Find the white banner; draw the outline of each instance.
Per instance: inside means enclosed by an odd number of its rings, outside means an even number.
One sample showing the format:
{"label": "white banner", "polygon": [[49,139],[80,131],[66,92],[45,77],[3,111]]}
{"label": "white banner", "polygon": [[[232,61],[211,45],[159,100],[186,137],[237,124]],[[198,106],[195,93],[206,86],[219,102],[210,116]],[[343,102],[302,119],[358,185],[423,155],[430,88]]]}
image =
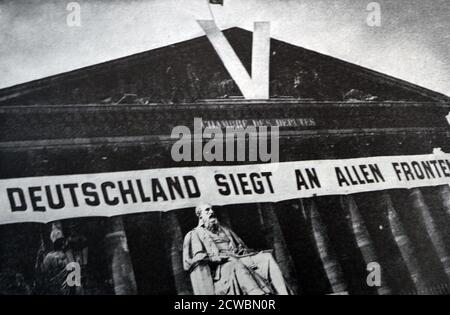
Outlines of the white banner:
{"label": "white banner", "polygon": [[0,180],[0,224],[24,222],[47,222],[69,218],[86,217],[105,217],[153,211],[164,211],[192,207],[205,202],[217,205],[264,202],[276,202],[293,199],[327,195],[341,195],[398,188],[409,188],[450,184],[450,154],[442,153],[428,155],[379,157],[339,160],[321,160],[235,166],[220,166],[159,169],[106,173],[8,179]]}

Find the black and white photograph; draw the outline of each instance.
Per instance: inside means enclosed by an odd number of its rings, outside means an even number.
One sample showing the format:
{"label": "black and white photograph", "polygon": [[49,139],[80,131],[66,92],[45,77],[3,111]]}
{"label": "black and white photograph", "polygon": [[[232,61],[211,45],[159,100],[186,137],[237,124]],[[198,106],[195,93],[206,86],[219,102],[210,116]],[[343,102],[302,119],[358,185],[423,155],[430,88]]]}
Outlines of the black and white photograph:
{"label": "black and white photograph", "polygon": [[[275,295],[450,295],[450,1],[444,0],[123,0],[0,0],[0,295],[128,295],[177,296],[171,306],[173,311],[224,309],[277,310]],[[201,295],[229,297],[214,304],[195,302]],[[243,296],[266,296],[257,300],[229,300]]]}

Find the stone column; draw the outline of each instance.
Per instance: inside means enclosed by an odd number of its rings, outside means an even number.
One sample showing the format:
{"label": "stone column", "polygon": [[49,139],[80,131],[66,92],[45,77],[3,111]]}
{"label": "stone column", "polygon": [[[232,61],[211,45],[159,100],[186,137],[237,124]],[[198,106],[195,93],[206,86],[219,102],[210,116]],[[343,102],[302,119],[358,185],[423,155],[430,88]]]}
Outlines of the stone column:
{"label": "stone column", "polygon": [[[443,206],[443,208],[447,214],[447,222],[449,222],[450,224],[450,186],[448,185],[444,185],[439,187],[439,192],[438,194],[441,202]],[[449,232],[449,237],[450,235],[450,230]]]}
{"label": "stone column", "polygon": [[[442,208],[445,212],[445,220],[446,224],[450,224],[450,186],[448,185],[438,186],[438,194],[437,194],[443,208]],[[447,242],[449,242],[450,240],[450,230],[448,227],[445,232]]]}
{"label": "stone column", "polygon": [[282,272],[289,287],[293,294],[298,294],[299,290],[293,261],[288,249],[286,243],[279,221],[272,204],[258,204],[258,210],[263,223],[264,230],[267,243],[274,249],[274,256]]}
{"label": "stone column", "polygon": [[424,198],[420,189],[416,188],[411,190],[409,197],[411,201],[412,206],[420,213],[426,229],[427,233],[429,236],[442,265],[447,276],[448,280],[450,280],[450,258],[444,238],[435,222],[433,217],[431,213],[431,209],[426,205]]}
{"label": "stone column", "polygon": [[310,221],[313,237],[325,272],[329,281],[333,293],[341,293],[348,290],[347,284],[346,284],[341,266],[329,242],[326,228],[322,221],[315,202],[312,198],[309,200],[304,200],[304,206]]}
{"label": "stone column", "polygon": [[170,211],[163,214],[163,225],[166,236],[166,242],[165,244],[171,265],[176,288],[178,295],[193,295],[192,288],[188,273],[184,270],[182,258],[183,244],[183,237],[181,228],[175,211]]}
{"label": "stone column", "polygon": [[120,217],[107,218],[107,232],[105,239],[108,262],[112,276],[114,291],[116,295],[132,295],[137,294],[137,287],[134,274],[133,267],[128,247],[127,239],[122,218]]}
{"label": "stone column", "polygon": [[426,291],[426,283],[425,278],[423,274],[415,254],[416,254],[412,244],[403,227],[396,211],[392,203],[390,196],[385,192],[382,193],[384,202],[388,212],[388,216],[391,232],[399,249],[403,259],[406,265],[413,283],[419,294]]}
{"label": "stone column", "polygon": [[[344,210],[349,214],[350,218],[351,228],[355,237],[357,245],[360,250],[366,265],[373,262],[376,262],[381,265],[374,246],[364,221],[361,215],[357,205],[353,197],[351,196],[341,196],[341,203]],[[388,295],[392,293],[390,289],[384,280],[384,274],[382,271],[381,276],[381,284],[379,287],[375,287],[379,295]]]}
{"label": "stone column", "polygon": [[225,211],[225,209],[221,209],[217,211],[215,209],[215,211],[219,219],[221,224],[228,228],[232,229],[232,223],[231,218],[228,212]]}

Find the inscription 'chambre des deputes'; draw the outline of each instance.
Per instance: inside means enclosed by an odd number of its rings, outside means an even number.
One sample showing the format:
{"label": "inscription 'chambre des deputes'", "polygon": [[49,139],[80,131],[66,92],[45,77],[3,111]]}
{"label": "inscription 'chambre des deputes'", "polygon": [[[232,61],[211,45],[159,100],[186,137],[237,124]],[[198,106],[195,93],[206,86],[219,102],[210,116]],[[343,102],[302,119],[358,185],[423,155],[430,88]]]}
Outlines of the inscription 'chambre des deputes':
{"label": "inscription 'chambre des deputes'", "polygon": [[265,126],[276,127],[313,127],[318,126],[314,118],[281,118],[279,119],[258,119],[236,120],[202,120],[202,128],[219,128],[236,127],[240,128],[253,127],[261,127]]}

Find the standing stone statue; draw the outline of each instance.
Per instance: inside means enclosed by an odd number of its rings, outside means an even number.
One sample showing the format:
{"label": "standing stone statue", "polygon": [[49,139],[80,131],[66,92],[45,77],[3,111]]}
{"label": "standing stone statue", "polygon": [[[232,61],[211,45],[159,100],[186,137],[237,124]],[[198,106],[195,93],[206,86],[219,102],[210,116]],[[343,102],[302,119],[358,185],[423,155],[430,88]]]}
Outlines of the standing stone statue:
{"label": "standing stone statue", "polygon": [[183,259],[184,269],[190,273],[191,281],[195,294],[210,295],[267,295],[271,294],[288,295],[288,290],[279,267],[272,255],[271,251],[263,251],[257,252],[250,250],[234,232],[220,224],[210,204],[196,206],[196,214],[199,220],[199,224],[185,236],[183,250]]}
{"label": "standing stone statue", "polygon": [[48,295],[68,295],[73,293],[71,289],[67,284],[66,280],[69,272],[66,269],[67,265],[71,262],[66,252],[66,240],[61,227],[57,224],[53,224],[50,238],[53,244],[53,251],[49,252],[45,257],[42,264],[42,270],[44,277],[44,286],[43,291]]}

